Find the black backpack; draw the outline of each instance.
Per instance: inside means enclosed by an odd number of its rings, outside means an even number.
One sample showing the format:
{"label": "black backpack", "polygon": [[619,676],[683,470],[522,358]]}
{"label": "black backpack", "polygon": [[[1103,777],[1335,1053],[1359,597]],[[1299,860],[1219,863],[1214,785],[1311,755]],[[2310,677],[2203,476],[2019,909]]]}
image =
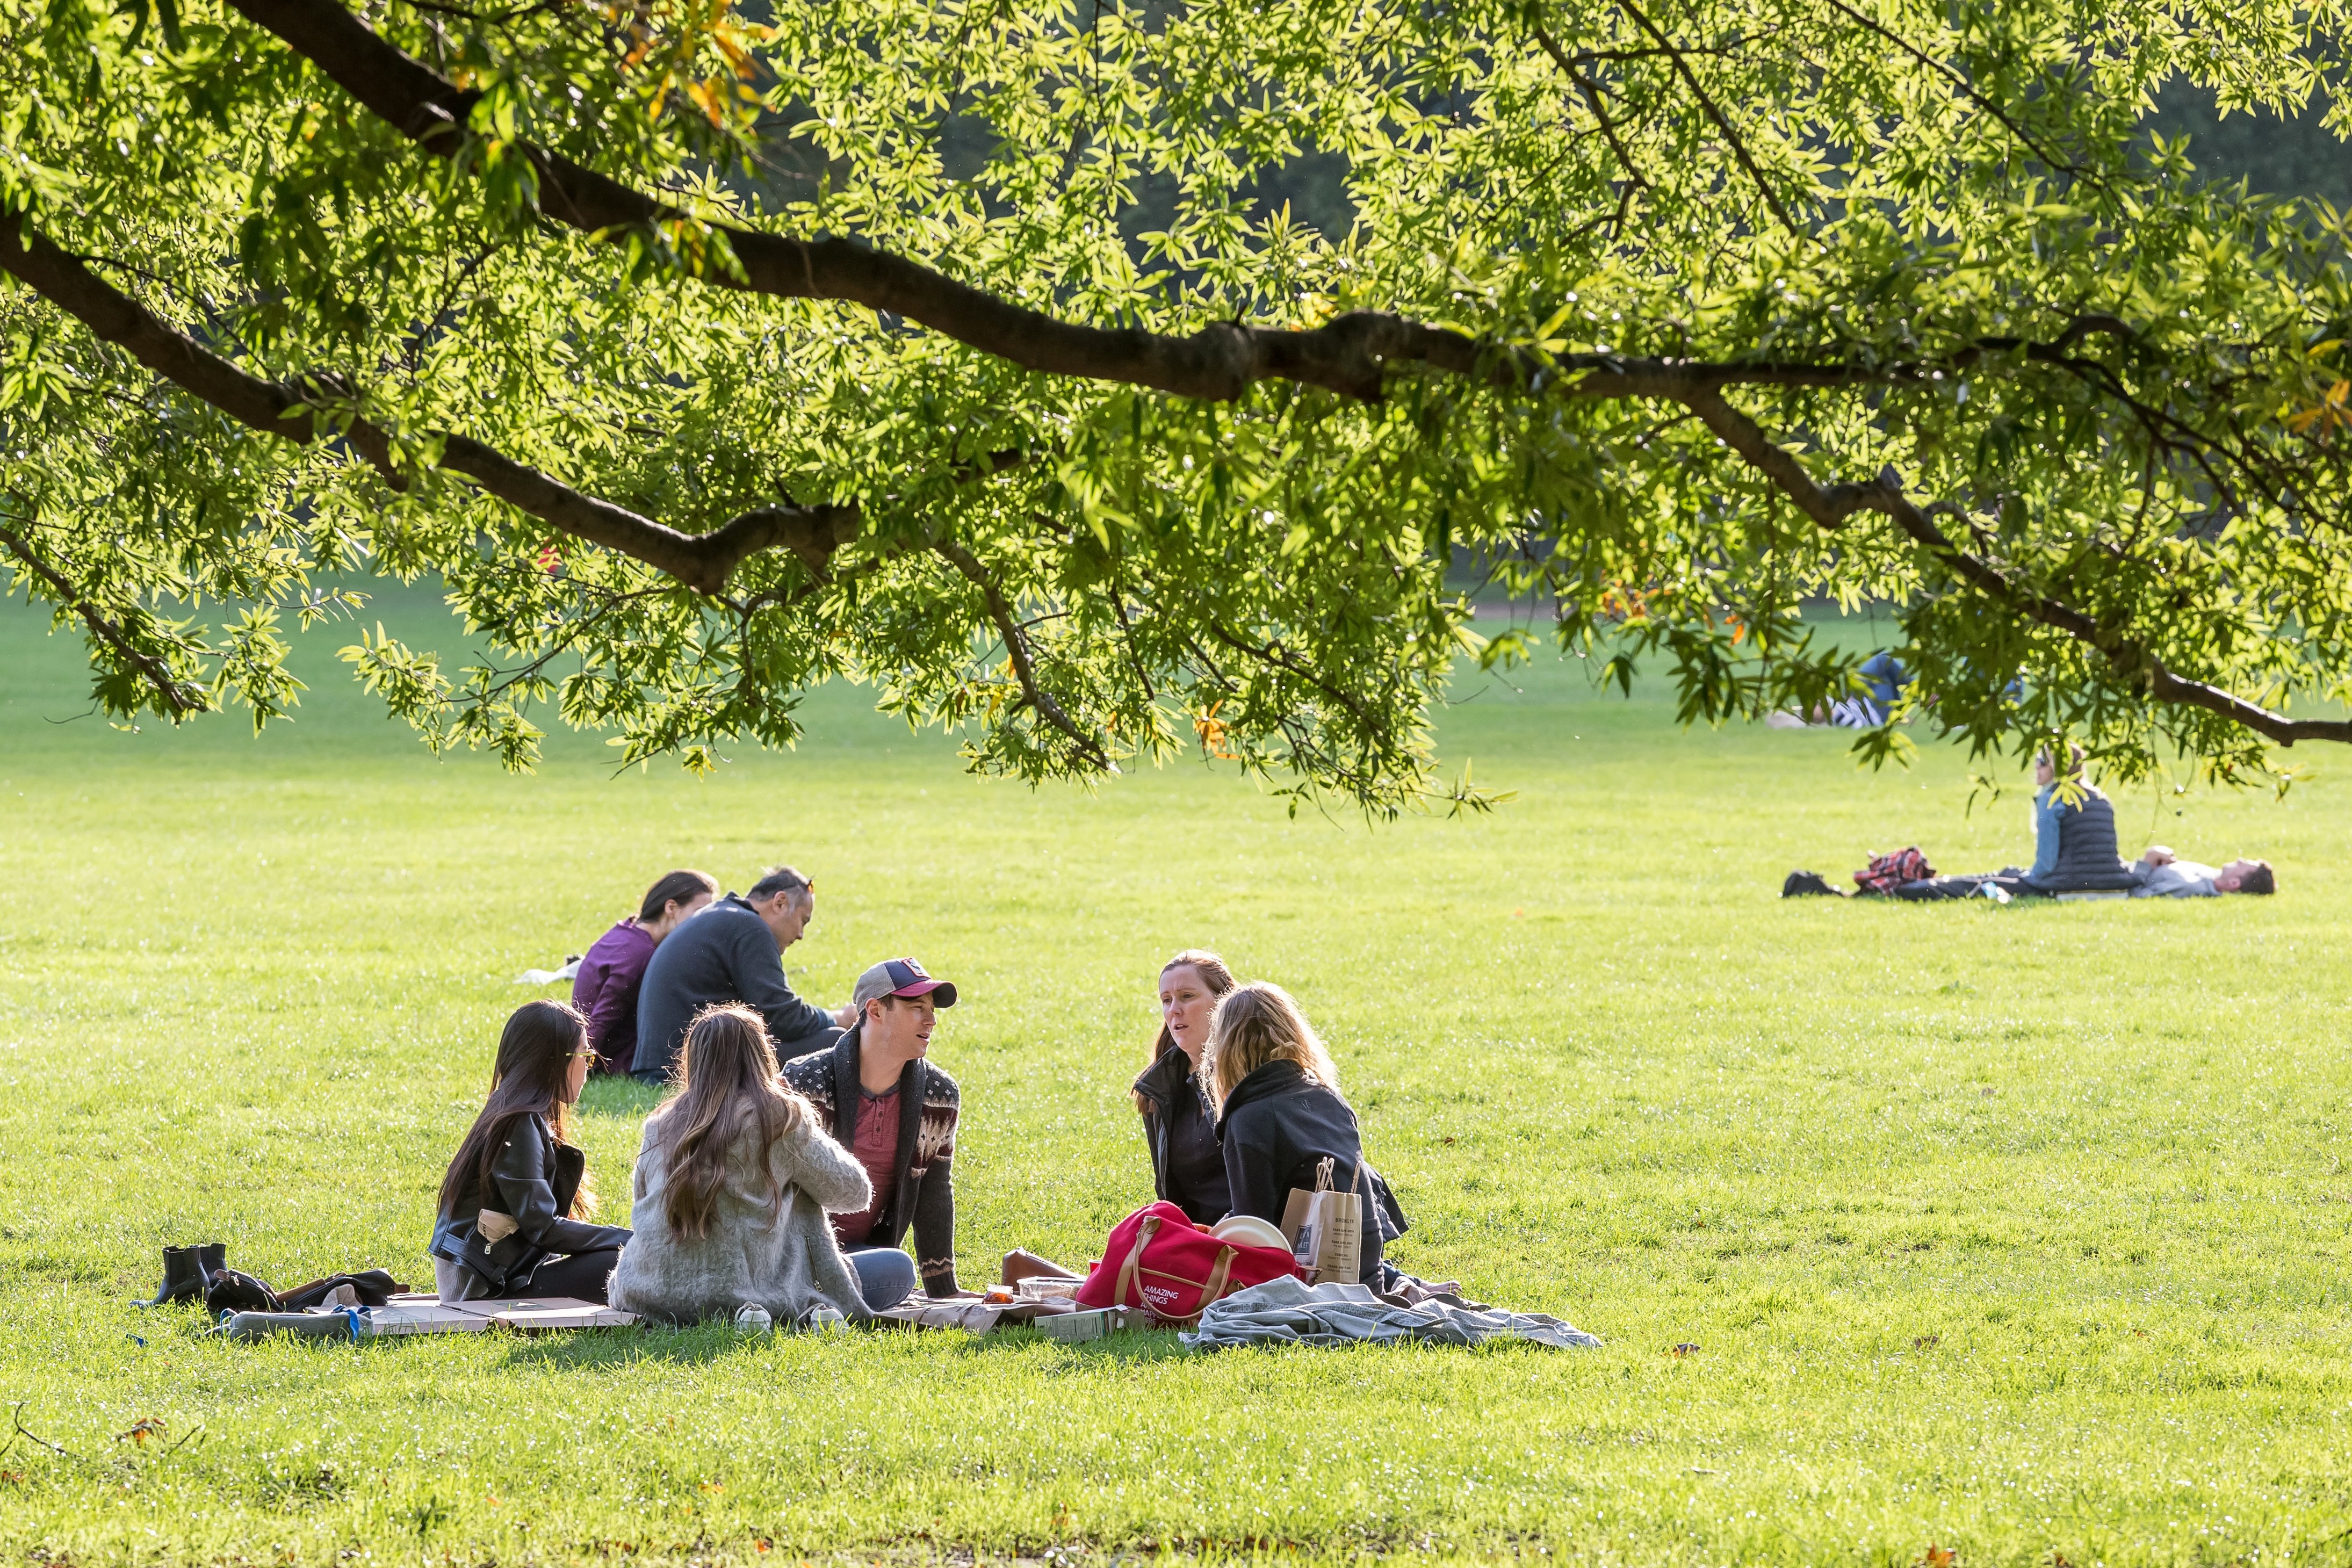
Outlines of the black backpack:
{"label": "black backpack", "polygon": [[1791,872],[1785,880],[1781,894],[1783,898],[1805,896],[1848,896],[1843,890],[1832,885],[1819,873],[1809,870],[1797,870]]}

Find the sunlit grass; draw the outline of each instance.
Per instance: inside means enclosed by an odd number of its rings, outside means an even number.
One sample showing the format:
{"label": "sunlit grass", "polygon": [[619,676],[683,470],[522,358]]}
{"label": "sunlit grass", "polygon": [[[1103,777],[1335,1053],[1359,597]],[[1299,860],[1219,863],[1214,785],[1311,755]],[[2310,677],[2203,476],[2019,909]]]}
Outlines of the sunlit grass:
{"label": "sunlit grass", "polygon": [[[1975,1563],[2199,1563],[2342,1554],[2351,1173],[2343,1170],[2346,805],[2331,769],[2287,800],[2126,797],[2126,831],[2212,861],[2243,850],[2279,863],[2283,896],[2175,904],[1898,908],[1778,901],[1790,866],[1844,875],[1870,851],[1919,841],[1940,867],[1989,869],[2029,854],[2022,791],[1966,816],[1965,759],[1933,750],[1913,774],[1856,774],[1835,735],[1675,731],[1659,699],[1608,700],[1555,664],[1475,692],[1444,721],[1447,755],[1519,799],[1488,821],[1294,821],[1243,782],[1189,769],[1042,794],[960,776],[947,746],[861,714],[857,693],[821,694],[800,754],[738,758],[714,781],[611,771],[603,747],[561,737],[538,778],[429,758],[368,711],[323,657],[301,723],[253,742],[233,718],[184,733],[114,734],[80,712],[75,650],[15,612],[0,623],[0,1395],[67,1458],[19,1437],[0,1455],[0,1552],[105,1562],[772,1560],[775,1552],[1403,1547],[1643,1562],[1916,1562],[1934,1544]],[[1400,1261],[1603,1334],[1605,1350],[1175,1354],[1164,1335],[1068,1348],[1022,1336],[740,1340],[722,1331],[315,1346],[207,1341],[191,1314],[140,1315],[164,1242],[223,1239],[232,1262],[280,1283],[372,1262],[420,1277],[435,1181],[479,1095],[516,973],[581,950],[661,869],[698,864],[733,884],[785,858],[819,878],[819,925],[790,959],[827,1003],[874,957],[911,952],[963,988],[936,1051],[966,1089],[958,1173],[966,1281],[1016,1242],[1080,1261],[1149,1186],[1126,1088],[1150,1032],[1150,976],[1168,951],[1201,943],[1297,991],[1330,1038],[1373,1153],[1414,1216]],[[585,1125],[599,1185],[623,1208],[644,1092],[600,1085]],[[166,1439],[117,1439],[152,1416]]]}

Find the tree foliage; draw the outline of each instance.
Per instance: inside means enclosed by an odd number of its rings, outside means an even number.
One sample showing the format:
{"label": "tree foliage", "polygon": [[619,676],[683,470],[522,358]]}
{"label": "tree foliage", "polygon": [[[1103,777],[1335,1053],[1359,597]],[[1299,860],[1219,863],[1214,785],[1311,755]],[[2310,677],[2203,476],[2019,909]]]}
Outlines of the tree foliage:
{"label": "tree foliage", "polygon": [[[0,0],[0,538],[23,588],[88,633],[99,702],[117,716],[291,708],[285,625],[354,615],[356,674],[436,746],[481,745],[528,766],[548,706],[642,758],[793,741],[799,695],[833,677],[871,683],[884,709],[961,732],[972,767],[1039,780],[1198,752],[1376,811],[1478,794],[1436,784],[1425,719],[1456,659],[1519,657],[1538,633],[1475,634],[1473,576],[1528,601],[1607,679],[1663,660],[1695,721],[1811,704],[1851,688],[1851,659],[1805,632],[1807,600],[1895,604],[1916,695],[1863,746],[1890,756],[1909,716],[1990,750],[2073,736],[2126,776],[2187,757],[2230,779],[2269,770],[2267,742],[2343,738],[2351,321],[2338,215],[2205,181],[2141,117],[2166,81],[2204,84],[2226,105],[2325,105],[2340,124],[2337,5],[1888,0],[1305,0],[1281,6],[1047,0],[866,0],[740,8],[716,0]],[[371,630],[353,580],[436,574],[497,660],[460,669]],[[1343,172],[1348,220],[1314,227],[1270,196],[1308,160]]]}

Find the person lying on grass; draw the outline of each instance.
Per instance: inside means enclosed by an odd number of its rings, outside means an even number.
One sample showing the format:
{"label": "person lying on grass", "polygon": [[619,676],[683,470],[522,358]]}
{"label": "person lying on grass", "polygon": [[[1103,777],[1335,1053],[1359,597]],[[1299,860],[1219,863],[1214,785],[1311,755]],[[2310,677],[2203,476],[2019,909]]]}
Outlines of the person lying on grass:
{"label": "person lying on grass", "polygon": [[573,985],[572,1004],[586,1019],[595,1056],[593,1072],[620,1074],[630,1071],[636,1048],[638,1002],[644,974],[657,947],[683,921],[705,908],[719,893],[716,879],[698,870],[677,870],[664,875],[648,889],[635,915],[624,918],[596,941],[581,959]]}
{"label": "person lying on grass", "polygon": [[445,1173],[431,1244],[438,1296],[445,1301],[524,1295],[604,1301],[606,1282],[630,1231],[585,1222],[597,1209],[583,1155],[572,1135],[572,1116],[593,1055],[584,1021],[575,1009],[544,998],[518,1008],[502,1030],[488,1098]]}
{"label": "person lying on grass", "polygon": [[[910,957],[878,963],[862,973],[854,989],[855,1024],[830,1051],[787,1061],[783,1080],[814,1105],[822,1124],[852,1153],[870,1178],[871,1199],[862,1210],[834,1215],[835,1234],[873,1293],[890,1269],[903,1270],[899,1300],[911,1291],[914,1268],[919,1268],[926,1294],[934,1300],[961,1297],[955,1274],[952,1162],[961,1095],[952,1078],[926,1059],[940,1009],[956,1005],[954,984],[931,977]],[[918,1262],[911,1268],[900,1247],[911,1228]]]}
{"label": "person lying on grass", "polygon": [[2180,860],[2168,847],[2153,845],[2129,868],[2135,883],[2133,897],[2200,897],[2235,894],[2268,895],[2275,893],[2275,876],[2269,862],[2239,858],[2220,868]]}
{"label": "person lying on grass", "polygon": [[797,997],[782,972],[781,955],[804,934],[815,913],[814,882],[789,866],[768,872],[744,896],[730,893],[711,904],[657,946],[645,970],[639,996],[637,1043],[631,1071],[641,1082],[659,1085],[669,1082],[691,1019],[706,1006],[742,1001],[761,1012],[780,1060],[824,1050],[836,1041],[854,1019],[850,1005],[829,1012]]}
{"label": "person lying on grass", "polygon": [[911,1270],[862,1270],[844,1255],[827,1218],[829,1212],[862,1210],[872,1197],[868,1177],[857,1161],[828,1134],[810,1102],[780,1081],[773,1048],[759,1013],[740,1003],[706,1008],[688,1029],[677,1090],[646,1121],[633,1178],[635,1228],[610,1281],[612,1304],[658,1321],[678,1324],[732,1315],[747,1302],[761,1306],[779,1325],[803,1322],[822,1307],[856,1321],[898,1303],[911,1289]]}

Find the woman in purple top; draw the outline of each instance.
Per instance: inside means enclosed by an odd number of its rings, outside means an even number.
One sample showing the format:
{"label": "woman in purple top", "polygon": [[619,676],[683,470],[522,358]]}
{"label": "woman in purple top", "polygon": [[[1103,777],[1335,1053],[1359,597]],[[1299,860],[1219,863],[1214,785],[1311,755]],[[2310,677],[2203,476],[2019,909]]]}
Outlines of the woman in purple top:
{"label": "woman in purple top", "polygon": [[637,915],[623,919],[600,938],[582,958],[574,981],[572,1005],[586,1019],[597,1072],[625,1074],[631,1070],[636,1040],[638,993],[647,966],[658,944],[688,918],[710,903],[719,891],[716,879],[697,870],[677,870],[665,875],[647,890]]}

